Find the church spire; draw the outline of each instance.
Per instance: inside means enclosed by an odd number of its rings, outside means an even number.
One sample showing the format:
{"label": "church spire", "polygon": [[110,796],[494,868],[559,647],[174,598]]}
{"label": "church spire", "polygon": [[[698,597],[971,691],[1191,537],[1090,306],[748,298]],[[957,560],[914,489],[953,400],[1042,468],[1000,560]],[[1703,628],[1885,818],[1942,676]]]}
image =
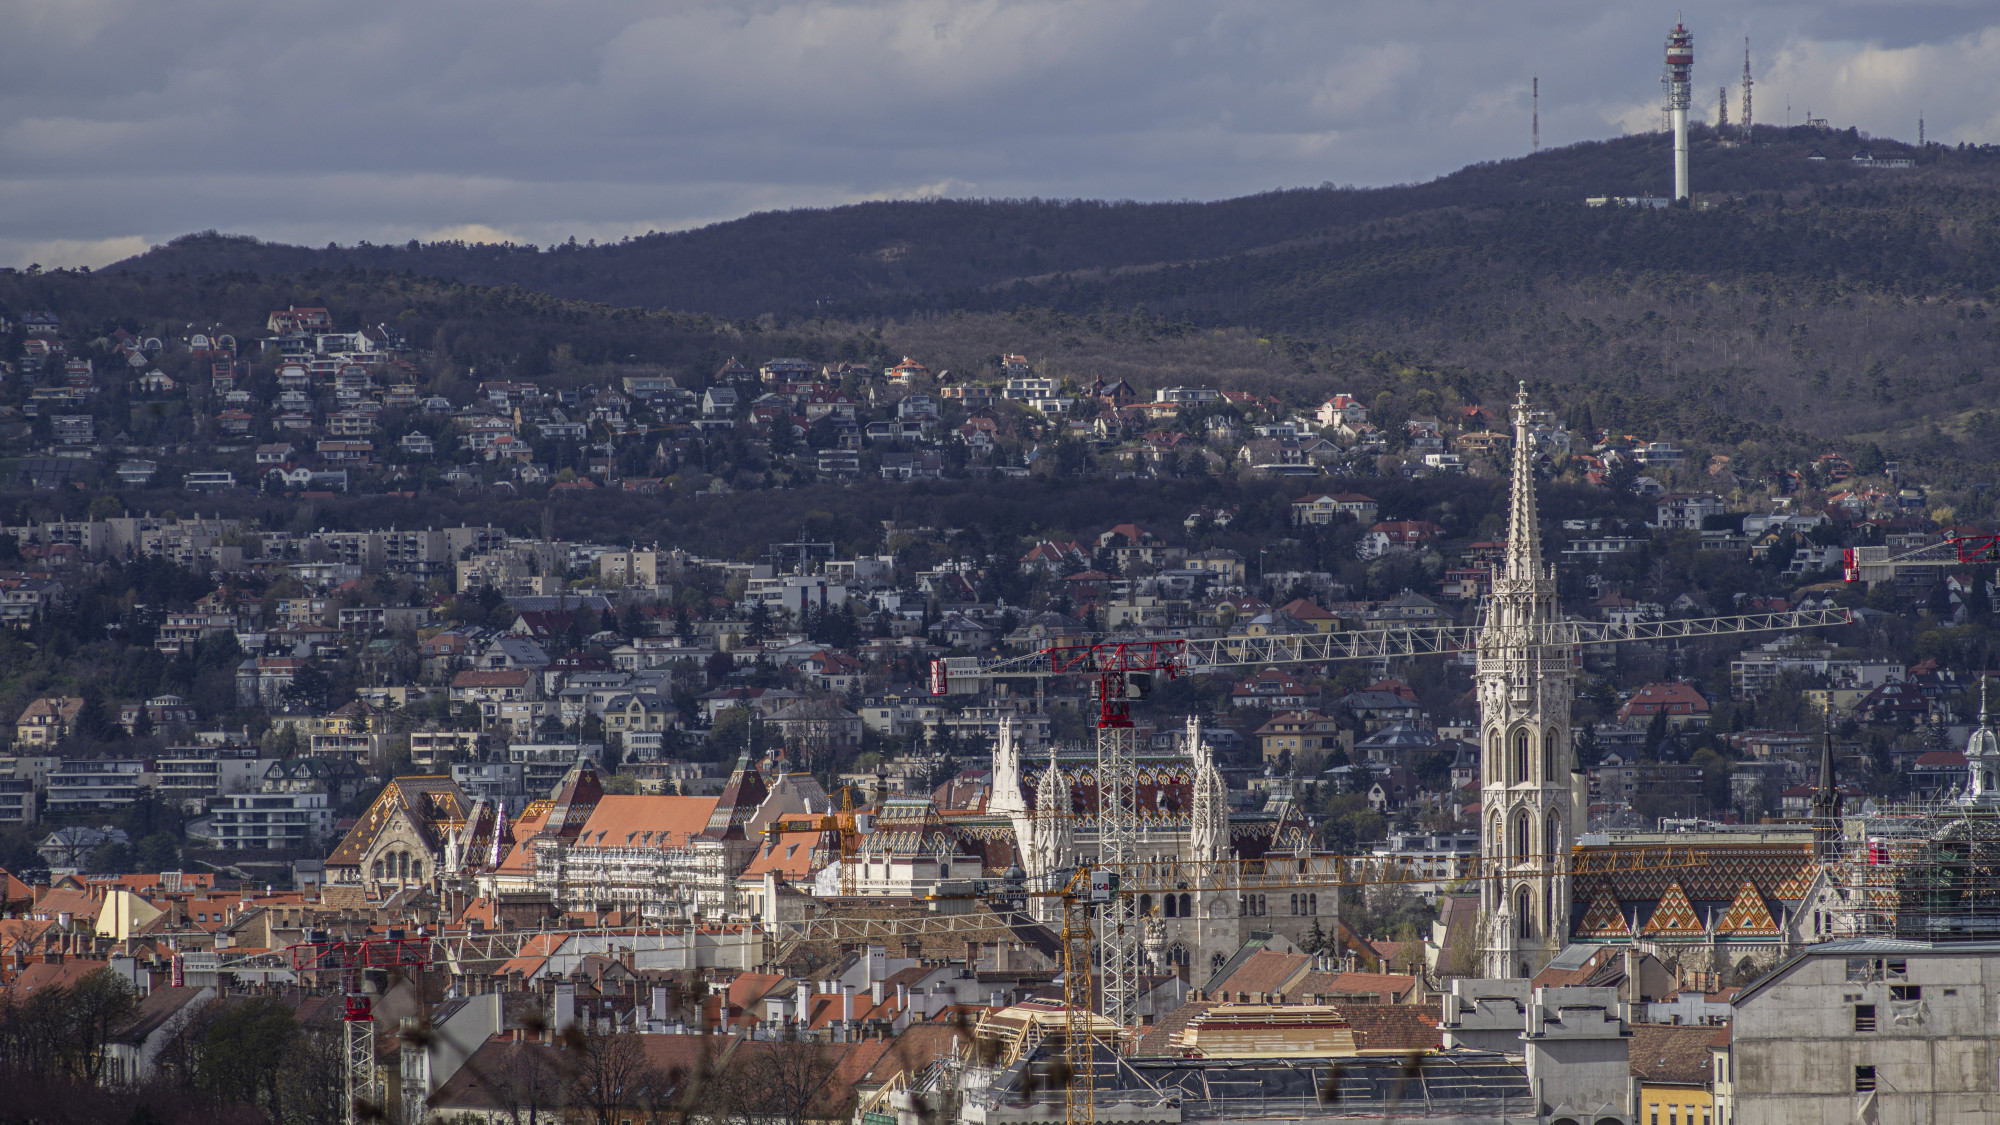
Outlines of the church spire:
{"label": "church spire", "polygon": [[1538,521],[1535,494],[1535,461],[1529,436],[1529,406],[1525,380],[1520,382],[1514,410],[1514,448],[1511,483],[1509,535],[1507,557],[1507,576],[1517,581],[1529,581],[1539,576],[1541,565]]}
{"label": "church spire", "polygon": [[1834,761],[1834,752],[1829,705],[1823,712],[1823,738],[1817,782],[1812,797],[1812,827],[1817,852],[1824,858],[1830,858],[1839,834],[1836,823],[1842,812],[1842,799],[1839,791]]}

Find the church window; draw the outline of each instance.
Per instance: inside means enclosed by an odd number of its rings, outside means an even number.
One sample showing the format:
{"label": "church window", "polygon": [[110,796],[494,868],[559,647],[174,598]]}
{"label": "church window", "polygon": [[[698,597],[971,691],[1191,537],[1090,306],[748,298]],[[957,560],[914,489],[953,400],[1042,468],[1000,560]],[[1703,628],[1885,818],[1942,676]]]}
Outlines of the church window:
{"label": "church window", "polygon": [[1191,895],[1183,893],[1179,896],[1180,908],[1180,915],[1185,918],[1190,918],[1195,916],[1191,908]]}
{"label": "church window", "polygon": [[1501,737],[1497,731],[1489,735],[1485,763],[1485,769],[1489,782],[1499,782],[1503,759]]}
{"label": "church window", "polygon": [[1561,854],[1564,835],[1562,820],[1558,813],[1551,811],[1547,816],[1544,828],[1544,854],[1553,857]]}
{"label": "church window", "polygon": [[1517,934],[1522,939],[1532,939],[1534,927],[1532,913],[1532,902],[1529,889],[1524,885],[1518,890],[1516,898]]}
{"label": "church window", "polygon": [[373,863],[372,871],[373,873],[373,881],[380,882],[384,877],[384,865],[382,860],[378,859]]}
{"label": "church window", "polygon": [[1177,917],[1176,909],[1177,905],[1176,897],[1172,894],[1167,894],[1163,896],[1163,913],[1165,917],[1170,918]]}
{"label": "church window", "polygon": [[1316,894],[1310,894],[1307,896],[1308,902],[1308,914],[1315,916],[1317,915],[1317,898]]}
{"label": "church window", "polygon": [[1557,731],[1549,730],[1543,734],[1543,747],[1542,780],[1544,784],[1554,784],[1561,778],[1558,771],[1559,753],[1559,736]]}
{"label": "church window", "polygon": [[1511,860],[1517,863],[1526,861],[1531,854],[1530,816],[1523,810],[1515,819]]}
{"label": "church window", "polygon": [[1218,952],[1212,955],[1211,960],[1211,971],[1218,971],[1224,966],[1225,959],[1222,953]]}
{"label": "church window", "polygon": [[1513,774],[1509,779],[1510,784],[1529,781],[1528,771],[1529,735],[1526,730],[1516,731],[1514,739]]}
{"label": "church window", "polygon": [[1250,900],[1249,896],[1239,896],[1239,917],[1246,917],[1250,915]]}
{"label": "church window", "polygon": [[423,865],[421,861],[416,861],[411,864],[411,880],[421,882],[422,878]]}
{"label": "church window", "polygon": [[1140,916],[1144,917],[1151,913],[1152,901],[1150,894],[1143,894],[1139,896],[1138,908]]}

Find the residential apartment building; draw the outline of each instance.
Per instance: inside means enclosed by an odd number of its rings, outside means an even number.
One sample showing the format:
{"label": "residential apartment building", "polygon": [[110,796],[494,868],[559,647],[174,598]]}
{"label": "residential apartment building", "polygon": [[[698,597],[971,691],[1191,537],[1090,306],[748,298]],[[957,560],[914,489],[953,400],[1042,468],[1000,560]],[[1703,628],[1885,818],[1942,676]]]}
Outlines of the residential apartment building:
{"label": "residential apartment building", "polygon": [[484,755],[486,735],[477,731],[454,731],[425,730],[409,732],[409,746],[412,765],[424,772],[437,772],[437,767],[450,763],[478,759]]}
{"label": "residential apartment building", "polygon": [[71,733],[84,704],[80,697],[57,696],[40,698],[32,701],[17,720],[14,748],[28,750],[44,750],[54,747]]}
{"label": "residential apartment building", "polygon": [[53,816],[116,810],[133,804],[145,789],[153,786],[158,780],[146,761],[137,759],[66,759],[56,772],[50,775],[48,787],[48,811]]}
{"label": "residential apartment building", "polygon": [[227,795],[216,800],[210,810],[210,834],[219,848],[236,849],[298,850],[316,846],[332,834],[333,812],[325,792],[261,793]]}
{"label": "residential apartment building", "polygon": [[212,797],[247,792],[259,788],[274,758],[260,758],[258,749],[248,746],[223,746],[192,745],[169,747],[155,763],[156,787],[161,798],[178,802],[189,811],[200,811]]}
{"label": "residential apartment building", "polygon": [[37,803],[35,786],[32,780],[26,778],[0,777],[0,826],[20,826],[33,825],[37,820]]}
{"label": "residential apartment building", "polygon": [[1296,760],[1306,753],[1324,753],[1336,748],[1351,752],[1353,745],[1352,731],[1343,731],[1336,720],[1314,711],[1287,711],[1276,715],[1256,732],[1264,761],[1274,762],[1287,755]]}

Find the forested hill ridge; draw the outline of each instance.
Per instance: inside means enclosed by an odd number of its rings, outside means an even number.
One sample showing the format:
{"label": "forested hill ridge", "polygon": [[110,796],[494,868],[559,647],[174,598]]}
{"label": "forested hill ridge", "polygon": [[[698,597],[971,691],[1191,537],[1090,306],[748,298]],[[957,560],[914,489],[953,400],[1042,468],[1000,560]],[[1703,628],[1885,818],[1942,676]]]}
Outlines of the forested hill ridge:
{"label": "forested hill ridge", "polygon": [[[1492,211],[1525,214],[1529,227],[1566,226],[1585,197],[1663,194],[1672,161],[1664,135],[1645,135],[1554,148],[1525,158],[1475,165],[1424,184],[1361,190],[1331,187],[1281,191],[1216,202],[1130,203],[1066,200],[933,200],[763,213],[694,230],[634,238],[614,244],[552,247],[442,243],[312,249],[215,234],[191,235],[110,268],[153,273],[284,273],[352,267],[397,270],[491,286],[512,286],[581,300],[737,317],[819,311],[848,315],[897,315],[912,309],[1007,299],[1019,283],[1064,275],[1262,256],[1279,249],[1310,261],[1392,253],[1413,239],[1453,241],[1451,222]],[[1730,146],[1697,129],[1694,158],[1702,197],[1780,199],[1795,206],[1850,189],[1879,187],[1881,173],[1852,166],[1855,152],[1917,157],[1920,168],[1898,173],[1921,194],[1982,195],[2000,180],[2000,152],[1913,149],[1852,134],[1764,128],[1755,146]],[[1583,222],[1572,239],[1602,251],[1592,265],[1645,269],[1657,249],[1605,238],[1595,223]],[[1184,298],[1216,309],[1246,307],[1240,271],[1216,281],[1225,291]],[[1734,230],[1716,247],[1693,245],[1661,266],[1700,256],[1706,265],[1729,269],[1728,250],[1740,243]],[[1954,211],[1968,202],[1955,198],[1934,203]],[[1745,265],[1760,270],[1789,264],[1759,260]],[[1171,300],[1156,284],[1135,290]],[[1535,205],[1560,205],[1553,215]]]}
{"label": "forested hill ridge", "polygon": [[[206,278],[227,288],[254,281],[268,292],[375,289],[385,277],[436,277],[476,289],[450,298],[490,308],[496,291],[725,318],[739,331],[771,332],[776,350],[866,332],[875,346],[967,375],[1008,349],[1028,352],[1040,371],[1081,379],[1127,377],[1143,389],[1183,383],[1258,390],[1308,405],[1326,394],[1439,389],[1475,401],[1523,376],[1598,424],[1731,443],[1783,432],[1819,440],[1867,440],[1948,460],[2000,450],[2000,330],[1988,312],[2000,289],[2000,148],[1906,147],[1848,132],[1759,127],[1755,146],[1724,145],[1708,130],[1695,131],[1696,210],[1583,206],[1586,196],[1658,194],[1672,164],[1664,135],[1571,145],[1401,188],[1292,190],[1214,203],[1132,204],[1039,201],[890,203],[759,215],[690,232],[558,250],[449,244],[311,250],[214,235],[190,236],[96,275],[168,290]],[[636,324],[567,312],[529,324],[482,313],[449,329],[454,350],[540,371],[553,353],[603,355]],[[1194,331],[1246,332],[1266,354],[1237,351],[1218,369],[1186,345]],[[1864,167],[1853,156],[1911,157],[1912,168]],[[690,354],[758,349],[742,339],[687,348]],[[697,360],[675,373],[697,387],[710,371]]]}

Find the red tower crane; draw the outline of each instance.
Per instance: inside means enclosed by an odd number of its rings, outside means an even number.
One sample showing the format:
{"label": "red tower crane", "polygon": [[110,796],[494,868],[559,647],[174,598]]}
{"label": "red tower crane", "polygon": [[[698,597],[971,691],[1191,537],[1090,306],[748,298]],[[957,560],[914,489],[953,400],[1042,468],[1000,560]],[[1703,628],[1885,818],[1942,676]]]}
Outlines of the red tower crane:
{"label": "red tower crane", "polygon": [[287,948],[295,972],[338,973],[344,996],[346,1116],[347,1125],[356,1125],[379,1109],[382,1099],[376,1080],[376,1046],[371,999],[362,990],[363,969],[406,969],[427,967],[433,960],[431,939],[423,935],[412,937],[400,928],[387,928],[385,936],[357,939],[335,938],[323,931],[307,931],[307,941]]}

